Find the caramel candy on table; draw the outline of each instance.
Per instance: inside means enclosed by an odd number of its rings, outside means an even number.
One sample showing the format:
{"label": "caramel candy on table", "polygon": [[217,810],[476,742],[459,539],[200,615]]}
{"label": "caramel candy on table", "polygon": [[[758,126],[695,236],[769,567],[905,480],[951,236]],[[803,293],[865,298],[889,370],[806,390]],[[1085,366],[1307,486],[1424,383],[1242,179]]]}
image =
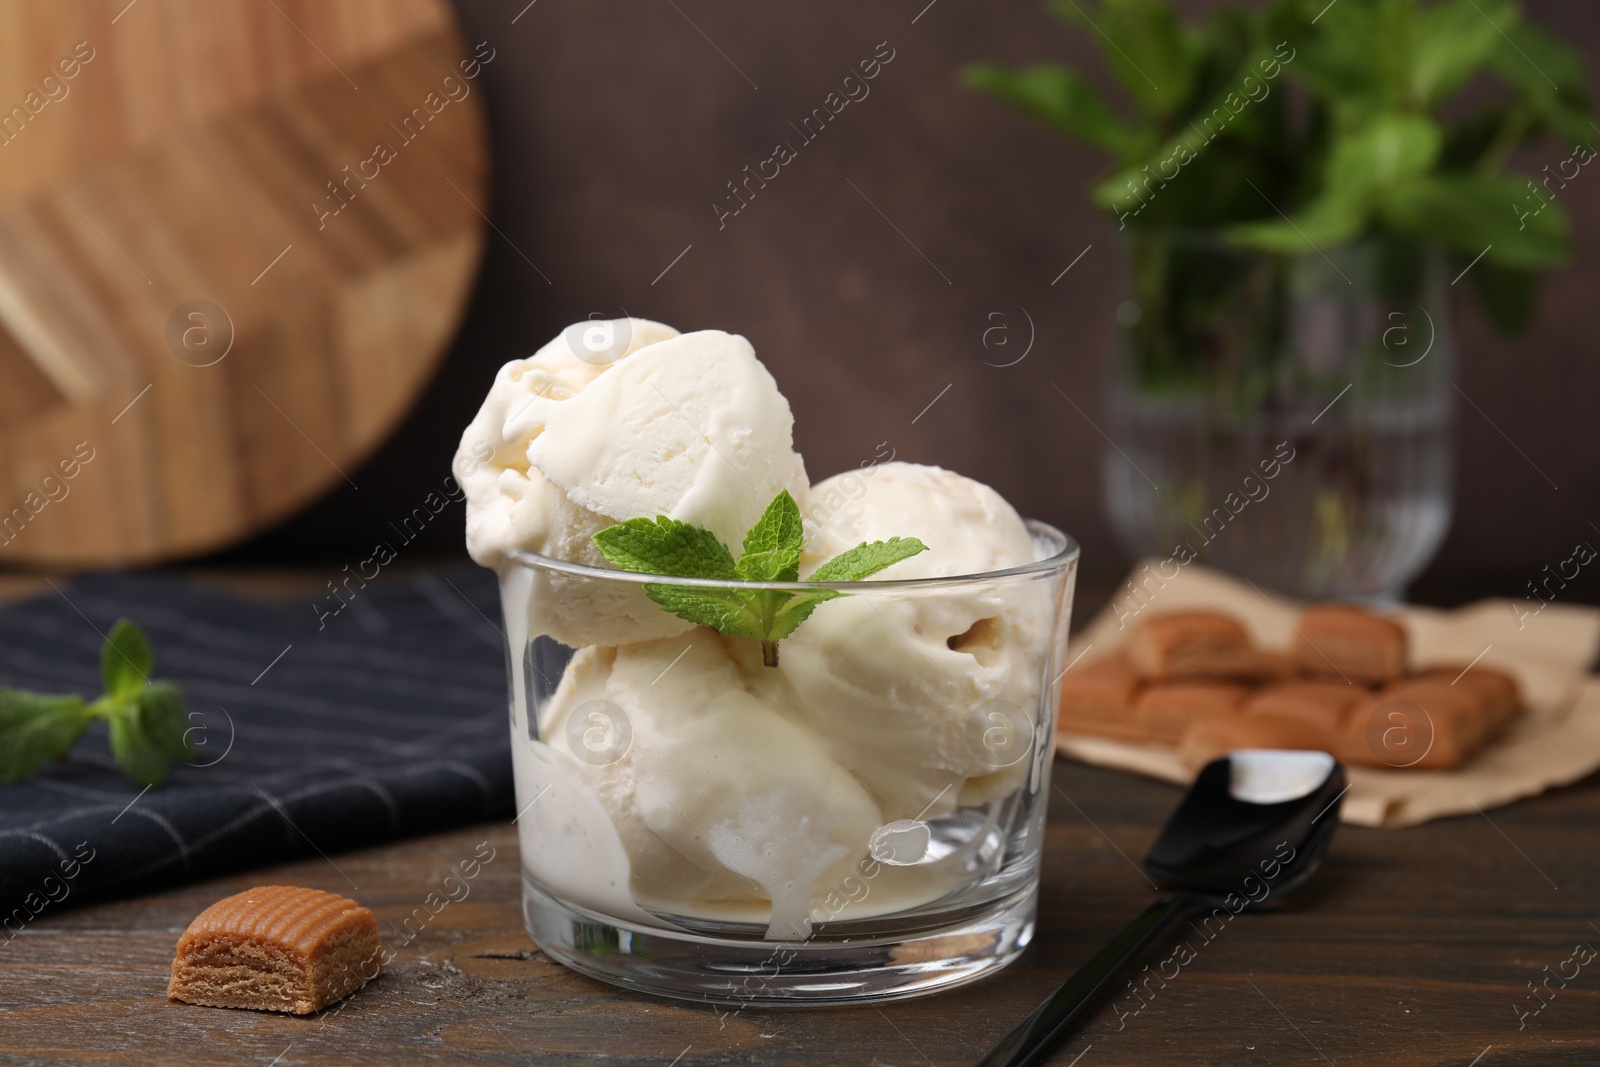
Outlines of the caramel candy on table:
{"label": "caramel candy on table", "polygon": [[1351,709],[1371,692],[1365,688],[1340,682],[1303,681],[1281,683],[1258,690],[1244,703],[1244,714],[1268,713],[1303,719],[1320,726],[1342,730]]}
{"label": "caramel candy on table", "polygon": [[1153,740],[1174,745],[1193,721],[1207,714],[1236,712],[1249,692],[1247,686],[1218,682],[1160,683],[1149,687],[1138,696],[1134,706],[1134,719]]}
{"label": "caramel candy on table", "polygon": [[1357,705],[1347,723],[1338,755],[1347,763],[1396,769],[1436,770],[1458,768],[1489,743],[1499,725],[1477,691],[1438,680],[1407,680],[1385,688]]}
{"label": "caramel candy on table", "polygon": [[1128,659],[1143,678],[1156,681],[1189,680],[1269,679],[1283,674],[1286,666],[1281,657],[1255,648],[1242,624],[1232,616],[1215,611],[1187,611],[1155,615],[1139,623],[1127,642]]}
{"label": "caramel candy on table", "polygon": [[1066,672],[1061,679],[1059,730],[1069,733],[1094,735],[1129,741],[1148,741],[1148,737],[1132,716],[1133,701],[1139,686],[1139,677],[1121,653],[1113,653],[1087,662]]}
{"label": "caramel candy on table", "polygon": [[1196,769],[1229,752],[1241,749],[1275,749],[1324,751],[1336,755],[1340,739],[1338,732],[1331,727],[1315,723],[1304,718],[1266,711],[1252,714],[1214,713],[1203,716],[1189,726],[1178,745],[1178,757],[1185,766]]}
{"label": "caramel candy on table", "polygon": [[1518,684],[1509,673],[1479,665],[1456,664],[1427,667],[1412,678],[1416,681],[1440,681],[1472,689],[1484,703],[1491,718],[1500,727],[1523,715],[1524,708]]}
{"label": "caramel candy on table", "polygon": [[310,1014],[338,1001],[377,976],[382,967],[382,947],[374,914],[367,908],[337,894],[306,888],[266,885],[219,900],[197,916],[179,939],[167,993],[168,997],[199,1005]]}
{"label": "caramel candy on table", "polygon": [[1378,684],[1398,678],[1406,672],[1407,638],[1405,630],[1395,621],[1347,605],[1325,604],[1307,609],[1298,619],[1294,651],[1296,666],[1306,674],[1360,684]]}

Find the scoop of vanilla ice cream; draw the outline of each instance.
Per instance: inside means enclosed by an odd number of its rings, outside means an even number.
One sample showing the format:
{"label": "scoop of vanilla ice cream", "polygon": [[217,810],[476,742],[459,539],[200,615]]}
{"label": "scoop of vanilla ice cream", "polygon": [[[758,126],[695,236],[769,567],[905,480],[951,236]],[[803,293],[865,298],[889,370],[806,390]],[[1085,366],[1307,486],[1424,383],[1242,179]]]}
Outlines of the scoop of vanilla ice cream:
{"label": "scoop of vanilla ice cream", "polygon": [[801,457],[793,450],[791,409],[746,339],[720,331],[708,330],[682,335],[647,347],[597,379],[570,402],[550,406],[543,430],[528,446],[528,459],[576,504],[616,520],[662,515],[708,528],[735,549],[779,491],[785,489],[802,502],[808,485]]}
{"label": "scoop of vanilla ice cream", "polygon": [[[1037,717],[1050,631],[1049,593],[1025,578],[975,580],[966,587],[857,593],[822,604],[782,645],[779,668],[799,697],[799,704],[838,762],[859,779],[880,806],[885,820],[933,818],[961,805],[994,799],[1015,790],[1027,771],[1026,745]],[[1026,526],[1011,506],[986,485],[936,467],[891,463],[825,480],[811,489],[810,532],[803,574],[860,542],[915,535],[930,549],[878,573],[874,580],[980,575],[1033,562],[1038,557]]]}
{"label": "scoop of vanilla ice cream", "polygon": [[[596,531],[631,518],[664,515],[711,529],[735,547],[781,488],[803,500],[807,482],[802,461],[792,448],[792,411],[745,338],[715,330],[682,335],[658,322],[626,319],[576,323],[530,358],[502,366],[482,407],[463,435],[453,467],[467,499],[467,546],[475,561],[507,573],[506,556],[515,548],[598,567],[608,565],[591,540]],[[681,634],[691,625],[653,605],[636,586],[540,572],[527,592],[530,636],[548,635],[567,645],[618,644]]]}
{"label": "scoop of vanilla ice cream", "polygon": [[937,577],[987,573],[1035,561],[1032,538],[1016,510],[991,487],[940,467],[898,462],[890,462],[824,479],[809,490],[807,505],[802,508],[807,532],[806,558],[802,561],[802,576],[810,573],[828,559],[860,543],[910,536],[920,537],[930,549],[874,575],[873,580]]}
{"label": "scoop of vanilla ice cream", "polygon": [[486,567],[499,567],[506,553],[517,548],[579,562],[603,562],[588,537],[612,522],[572,502],[564,492],[549,483],[528,458],[528,447],[543,431],[550,412],[575,397],[616,362],[650,345],[679,335],[673,327],[643,319],[576,322],[529,357],[502,365],[480,410],[463,433],[453,464],[453,473],[467,500],[467,549],[475,561]]}
{"label": "scoop of vanilla ice cream", "polygon": [[757,695],[747,677],[748,670],[772,672],[755,661],[743,668],[724,637],[701,627],[679,637],[621,647],[580,649],[543,714],[539,731],[552,747],[571,753],[579,730],[570,727],[569,718],[599,707],[601,718],[623,719],[632,737],[625,753],[586,770],[627,851],[633,896],[645,908],[666,913],[726,918],[733,911],[768,923],[767,937],[791,941],[809,936],[813,901],[846,877],[883,819],[867,791],[832,759],[813,733],[793,720],[792,698],[768,681]]}

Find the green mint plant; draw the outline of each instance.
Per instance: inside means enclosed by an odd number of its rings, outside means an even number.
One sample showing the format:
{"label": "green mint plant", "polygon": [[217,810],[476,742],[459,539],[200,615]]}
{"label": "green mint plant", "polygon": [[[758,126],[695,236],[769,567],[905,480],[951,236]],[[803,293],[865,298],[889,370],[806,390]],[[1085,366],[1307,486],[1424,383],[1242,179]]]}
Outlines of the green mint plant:
{"label": "green mint plant", "polygon": [[111,752],[127,776],[146,786],[160,785],[166,778],[171,760],[189,757],[194,753],[188,740],[182,690],[174,683],[149,681],[155,660],[144,635],[132,621],[121,618],[112,628],[101,649],[101,674],[105,692],[91,703],[76,694],[53,695],[0,687],[0,782],[17,782],[45,763],[65,757],[93,720],[102,719],[109,724]]}
{"label": "green mint plant", "polygon": [[[653,519],[635,518],[596,533],[592,539],[608,561],[626,571],[667,576],[757,583],[798,581],[803,539],[802,517],[796,501],[786,490],[780,491],[745,537],[742,554],[737,560],[712,531],[663,516]],[[765,666],[778,666],[778,642],[793,633],[821,603],[847,594],[826,588],[811,592],[695,587],[646,582],[644,592],[663,609],[690,622],[712,627],[725,635],[759,640]],[[805,581],[822,583],[859,581],[928,549],[918,538],[896,538],[857,545],[825,562]]]}
{"label": "green mint plant", "polygon": [[[1525,327],[1534,312],[1539,273],[1571,258],[1570,220],[1558,200],[1594,153],[1600,130],[1591,122],[1588,79],[1581,56],[1568,43],[1524,20],[1518,0],[1281,0],[1258,6],[1225,5],[1198,22],[1185,22],[1168,0],[1053,0],[1051,10],[1097,46],[1125,101],[1110,103],[1079,70],[1054,62],[1015,68],[984,62],[965,69],[965,83],[1112,157],[1114,166],[1091,190],[1091,200],[1127,229],[1212,232],[1239,248],[1296,258],[1375,237],[1401,262],[1419,243],[1442,246],[1461,270],[1481,256],[1469,277],[1490,320],[1507,333]],[[1555,141],[1544,171],[1532,174],[1506,171],[1516,149],[1544,138]],[[1202,302],[1216,263],[1202,259],[1191,265],[1199,279],[1168,278]],[[1151,272],[1189,269],[1164,261],[1136,266]]]}

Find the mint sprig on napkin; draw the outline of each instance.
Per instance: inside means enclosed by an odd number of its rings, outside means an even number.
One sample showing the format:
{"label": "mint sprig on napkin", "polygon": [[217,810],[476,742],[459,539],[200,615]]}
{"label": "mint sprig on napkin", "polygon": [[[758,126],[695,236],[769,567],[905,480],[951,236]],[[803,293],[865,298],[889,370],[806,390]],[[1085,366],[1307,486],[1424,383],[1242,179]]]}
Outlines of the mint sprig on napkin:
{"label": "mint sprig on napkin", "polygon": [[64,758],[94,719],[103,719],[109,724],[111,752],[129,778],[151,787],[164,781],[172,759],[189,757],[193,751],[188,740],[182,690],[174,683],[149,681],[155,659],[140,629],[128,619],[120,619],[112,628],[101,649],[101,672],[105,693],[90,704],[77,694],[53,695],[0,687],[0,783],[20,780],[48,761]]}
{"label": "mint sprig on napkin", "polygon": [[[799,507],[786,489],[776,496],[746,535],[738,560],[712,531],[663,516],[632,519],[596,533],[592,538],[606,559],[618,568],[635,573],[746,582],[797,582],[804,535]],[[825,589],[812,592],[724,589],[645,583],[644,592],[662,608],[690,622],[711,627],[726,635],[761,641],[764,665],[778,666],[777,642],[793,633],[821,603],[847,594]],[[918,538],[893,537],[885,541],[865,542],[827,561],[808,578],[808,582],[859,582],[891,565],[928,549]]]}

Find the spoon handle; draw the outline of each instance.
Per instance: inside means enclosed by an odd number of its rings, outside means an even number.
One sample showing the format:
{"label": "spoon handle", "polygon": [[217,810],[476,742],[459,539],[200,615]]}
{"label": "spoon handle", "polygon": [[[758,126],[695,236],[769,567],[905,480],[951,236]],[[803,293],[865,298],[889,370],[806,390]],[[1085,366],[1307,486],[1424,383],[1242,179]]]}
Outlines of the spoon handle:
{"label": "spoon handle", "polygon": [[1125,928],[1003,1039],[978,1063],[976,1067],[1029,1067],[1040,1062],[1055,1042],[1066,1035],[1081,1019],[1101,991],[1132,960],[1177,918],[1201,905],[1202,899],[1186,892],[1162,897]]}

